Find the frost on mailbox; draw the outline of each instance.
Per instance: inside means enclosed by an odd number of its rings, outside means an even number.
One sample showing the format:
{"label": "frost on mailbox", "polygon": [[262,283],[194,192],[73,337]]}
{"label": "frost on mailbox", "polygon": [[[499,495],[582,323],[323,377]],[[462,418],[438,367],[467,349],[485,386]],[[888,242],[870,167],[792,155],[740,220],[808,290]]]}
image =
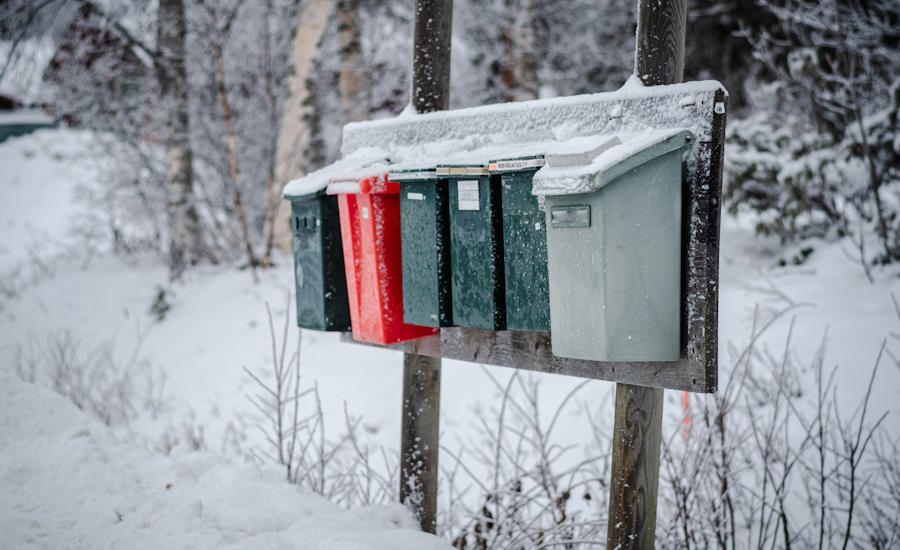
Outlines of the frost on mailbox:
{"label": "frost on mailbox", "polygon": [[337,198],[325,195],[323,188],[318,190],[302,190],[307,194],[285,195],[291,204],[291,222],[294,258],[297,322],[300,327],[318,330],[335,331],[349,330],[350,322],[340,231]]}
{"label": "frost on mailbox", "polygon": [[587,155],[577,152],[546,155],[546,166],[534,174],[533,194],[544,197],[546,218],[552,351],[560,357],[613,362],[678,360],[680,351],[680,315],[682,151],[691,141],[690,131],[675,129],[637,132],[610,136],[605,146]]}

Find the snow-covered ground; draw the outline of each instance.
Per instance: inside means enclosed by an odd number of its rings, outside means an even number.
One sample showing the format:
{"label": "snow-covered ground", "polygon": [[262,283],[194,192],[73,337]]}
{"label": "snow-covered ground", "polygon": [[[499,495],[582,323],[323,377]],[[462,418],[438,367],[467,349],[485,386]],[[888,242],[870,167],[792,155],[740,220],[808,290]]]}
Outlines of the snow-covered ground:
{"label": "snow-covered ground", "polygon": [[[0,471],[3,481],[0,529],[5,547],[216,546],[278,547],[289,544],[332,548],[345,539],[348,547],[426,547],[439,541],[410,530],[411,520],[397,507],[345,511],[282,481],[283,475],[244,462],[242,450],[263,447],[248,394],[256,389],[242,366],[267,377],[272,352],[264,304],[270,304],[278,333],[285,315],[294,315],[287,298],[293,279],[288,256],[254,284],[249,273],[230,267],[198,268],[173,288],[172,309],[161,323],[147,312],[159,286],[166,286],[166,270],[153,258],[124,259],[100,254],[87,264],[70,261],[11,297],[0,295]],[[824,337],[827,343],[827,365],[838,365],[838,398],[854,405],[863,393],[881,341],[900,328],[890,293],[900,296],[900,281],[894,272],[879,271],[871,285],[843,243],[819,244],[809,260],[799,267],[776,268],[780,248],[755,237],[747,220],[724,217],[721,244],[720,355],[723,372],[730,363],[729,344],[741,347],[749,339],[755,313],[795,308],[771,327],[762,341],[774,350],[782,350],[793,317],[792,347],[799,360],[809,362]],[[0,279],[29,257],[33,242],[51,240],[56,254],[79,245],[69,228],[87,207],[73,200],[74,186],[91,184],[91,155],[79,149],[86,136],[68,130],[47,130],[0,144]],[[65,329],[86,350],[110,341],[122,363],[140,341],[140,356],[166,375],[164,408],[142,412],[126,427],[106,428],[39,383],[31,386],[14,375],[16,345],[38,344]],[[343,430],[344,406],[364,419],[365,443],[398,449],[400,426],[401,356],[396,352],[339,342],[336,335],[303,332],[301,370],[305,388],[317,382],[329,431]],[[512,370],[445,361],[442,376],[441,417],[442,443],[450,447],[474,436],[474,410],[488,408],[497,398],[488,373],[505,380]],[[876,414],[892,409],[900,396],[900,372],[892,365],[882,366],[871,405]],[[580,380],[563,376],[537,375],[547,415]],[[561,444],[582,442],[589,427],[585,417],[571,413],[556,434]],[[202,451],[190,451],[184,442],[167,455],[158,451],[164,438],[188,430],[203,437]],[[579,394],[596,405],[608,397],[613,384],[594,381]],[[900,416],[892,413],[886,421],[891,434],[900,432]],[[681,396],[669,391],[667,409],[677,411]],[[291,320],[290,347],[296,340],[297,331]],[[452,457],[443,453],[441,464],[452,464]]]}
{"label": "snow-covered ground", "polygon": [[420,531],[410,514],[399,504],[346,511],[319,496],[284,482],[282,472],[241,465],[213,452],[189,451],[186,446],[177,447],[167,456],[119,439],[105,425],[79,411],[70,401],[39,385],[25,383],[5,370],[0,371],[0,397],[3,413],[0,417],[0,477],[4,491],[0,492],[0,536],[2,548],[148,548],[285,548],[324,549],[394,548],[403,549],[446,548],[446,542]]}

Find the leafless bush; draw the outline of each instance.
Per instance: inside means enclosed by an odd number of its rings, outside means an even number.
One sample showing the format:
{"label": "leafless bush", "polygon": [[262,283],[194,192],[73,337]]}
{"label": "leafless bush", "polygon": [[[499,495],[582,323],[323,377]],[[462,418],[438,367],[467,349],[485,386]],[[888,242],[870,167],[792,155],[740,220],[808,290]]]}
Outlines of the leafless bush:
{"label": "leafless bush", "polygon": [[[456,548],[535,548],[605,544],[607,501],[606,480],[609,468],[609,439],[603,437],[598,448],[586,444],[584,458],[576,457],[581,448],[554,443],[554,433],[588,381],[578,384],[557,405],[548,422],[542,413],[538,379],[515,371],[504,384],[485,368],[485,372],[501,396],[498,405],[488,411],[476,411],[476,440],[462,443],[458,450],[441,447],[454,460],[449,467],[444,466],[445,491],[449,501],[448,512],[442,519],[443,529]],[[483,465],[488,471],[483,472],[475,465]],[[465,481],[459,479],[461,471],[466,474]]]}
{"label": "leafless bush", "polygon": [[[724,386],[715,395],[699,396],[682,412],[670,415],[662,447],[657,535],[660,548],[845,548],[854,547],[891,548],[900,542],[900,441],[884,429],[885,414],[873,415],[870,394],[887,349],[883,345],[869,374],[868,385],[855,408],[848,412],[834,381],[837,367],[827,369],[824,341],[807,363],[794,353],[792,321],[780,350],[773,350],[761,343],[773,325],[804,304],[787,303],[784,308],[757,310],[748,345],[742,348],[731,347],[731,359]],[[586,383],[577,386],[556,408],[549,423],[541,422],[537,380],[516,372],[503,384],[486,371],[499,392],[495,408],[476,411],[476,439],[441,449],[453,459],[442,466],[443,513],[439,521],[445,536],[458,548],[579,548],[605,545],[608,494],[610,427],[612,418],[608,404],[585,406],[579,413],[590,420],[594,441],[579,448],[561,447],[552,433],[565,408]],[[583,460],[572,458],[580,450]]]}
{"label": "leafless bush", "polygon": [[345,405],[344,418],[344,430],[335,440],[327,435],[317,383],[305,389],[301,387],[300,356],[302,333],[298,334],[297,349],[289,356],[287,350],[287,342],[291,318],[289,312],[290,298],[289,294],[280,343],[276,333],[271,308],[266,304],[267,315],[271,344],[271,371],[266,375],[256,373],[247,367],[243,367],[246,374],[256,383],[257,392],[246,395],[260,416],[257,425],[267,444],[264,448],[248,450],[252,457],[260,462],[274,462],[284,467],[287,481],[304,486],[345,506],[363,505],[389,502],[396,499],[395,483],[399,460],[384,450],[373,452],[359,437],[361,418],[352,416]]}
{"label": "leafless bush", "polygon": [[[870,374],[867,389],[849,416],[838,400],[839,391],[834,382],[836,368],[826,369],[824,340],[808,365],[800,361],[792,351],[793,322],[779,353],[759,344],[759,339],[778,315],[764,323],[755,323],[749,344],[742,351],[732,349],[732,366],[725,386],[717,394],[696,399],[688,412],[695,421],[685,434],[675,431],[663,443],[658,538],[664,547],[771,548],[837,548],[860,547],[888,548],[897,542],[900,506],[890,464],[898,462],[897,443],[882,427],[887,414],[872,417],[871,393],[885,346],[881,347]],[[813,387],[801,381],[812,374]]]}
{"label": "leafless bush", "polygon": [[165,455],[170,454],[175,447],[183,444],[193,451],[203,450],[207,448],[205,436],[205,431],[203,425],[197,423],[193,413],[182,421],[180,427],[168,426],[164,431],[162,435],[156,443],[155,447],[157,451]]}
{"label": "leafless bush", "polygon": [[116,356],[114,342],[108,341],[86,351],[69,329],[62,329],[48,333],[43,342],[30,337],[25,344],[17,343],[14,352],[15,370],[21,379],[33,383],[45,380],[54,391],[70,399],[78,408],[91,413],[108,425],[126,424],[137,416],[139,406],[156,417],[165,406],[165,374],[148,361],[140,358],[142,339],[139,338],[128,357],[122,360]]}
{"label": "leafless bush", "polygon": [[[740,348],[732,346],[722,389],[714,395],[698,396],[678,414],[670,414],[662,446],[657,536],[660,548],[889,548],[900,544],[900,439],[883,428],[887,415],[872,411],[871,394],[882,362],[891,350],[883,345],[870,372],[866,391],[850,412],[835,383],[836,368],[826,368],[825,340],[807,362],[796,354],[793,343],[793,320],[779,349],[770,349],[772,327],[803,305],[784,300],[780,309],[769,306],[756,310],[748,344]],[[487,369],[483,370],[498,394],[492,407],[476,410],[474,436],[453,446],[443,445],[440,482],[439,531],[458,548],[576,548],[605,546],[612,413],[609,397],[587,404],[576,399],[589,386],[595,393],[600,383],[579,383],[549,411],[540,395],[540,378],[517,371],[504,381]],[[328,438],[317,385],[301,388],[299,352],[287,355],[288,318],[279,341],[269,310],[272,364],[269,380],[248,370],[260,391],[250,399],[262,414],[268,447],[253,456],[283,465],[289,482],[302,484],[346,506],[397,500],[397,453],[369,449],[359,438],[360,421],[345,410],[343,430],[337,438]],[[581,445],[560,445],[558,432],[572,415],[589,423],[591,438]]]}

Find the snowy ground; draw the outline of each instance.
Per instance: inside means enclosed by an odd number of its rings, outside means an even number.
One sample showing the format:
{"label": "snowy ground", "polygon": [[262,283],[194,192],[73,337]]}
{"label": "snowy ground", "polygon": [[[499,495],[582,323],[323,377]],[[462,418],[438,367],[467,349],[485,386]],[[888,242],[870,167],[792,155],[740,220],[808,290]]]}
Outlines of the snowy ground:
{"label": "snowy ground", "polygon": [[[0,448],[0,472],[5,490],[0,499],[0,532],[8,547],[147,546],[278,546],[288,543],[333,548],[338,536],[350,547],[424,547],[438,542],[409,530],[410,520],[397,508],[373,508],[343,512],[321,499],[281,482],[280,472],[261,472],[243,462],[241,450],[261,446],[247,392],[254,388],[242,365],[264,375],[271,359],[265,304],[269,303],[280,327],[292,278],[288,257],[253,284],[249,273],[228,267],[197,269],[174,289],[173,308],[163,322],[155,322],[147,312],[158,285],[165,285],[166,270],[149,257],[130,261],[102,254],[86,264],[69,261],[10,297],[0,296]],[[818,245],[810,259],[800,267],[775,268],[780,249],[755,238],[748,222],[727,218],[723,221],[720,312],[721,365],[729,365],[728,345],[742,346],[749,337],[755,311],[768,312],[796,306],[769,330],[764,342],[780,352],[794,316],[792,346],[798,358],[808,362],[824,337],[827,343],[827,365],[838,365],[838,398],[855,404],[863,393],[881,341],[900,330],[890,293],[900,296],[900,282],[895,273],[879,272],[871,285],[842,243]],[[90,184],[91,166],[80,149],[84,135],[55,129],[0,144],[0,278],[28,258],[32,243],[49,237],[59,248],[46,252],[59,254],[78,244],[69,229],[84,207],[71,200],[74,184]],[[88,350],[110,340],[122,362],[141,340],[141,355],[165,374],[167,400],[155,414],[144,411],[126,428],[109,429],[84,415],[44,386],[21,383],[13,373],[16,344],[41,342],[65,329]],[[330,431],[342,429],[344,405],[365,419],[367,443],[398,449],[400,428],[401,355],[393,352],[338,342],[336,335],[303,332],[301,373],[306,387],[317,381]],[[446,361],[443,369],[441,415],[443,445],[473,438],[474,409],[489,407],[497,395],[486,373],[476,365]],[[872,404],[876,414],[891,409],[900,397],[900,371],[886,364],[879,373]],[[548,414],[579,381],[570,377],[539,375]],[[164,436],[203,432],[203,451],[189,452],[183,443],[167,456],[157,451]],[[573,411],[557,434],[560,443],[583,442],[588,422]],[[581,398],[613,409],[608,397],[613,384],[594,382],[581,392]],[[900,433],[900,416],[893,414],[886,420],[891,433]],[[669,391],[667,410],[677,411],[681,396]],[[504,380],[512,370],[492,367],[487,371]],[[289,342],[293,345],[297,332],[293,325]],[[442,465],[453,463],[445,452]]]}
{"label": "snowy ground", "polygon": [[101,423],[85,415],[66,399],[39,385],[24,383],[5,371],[0,372],[0,401],[4,406],[0,422],[0,477],[4,489],[0,495],[0,536],[3,548],[295,548],[314,549],[403,548],[414,549],[447,547],[442,540],[418,531],[413,519],[401,505],[344,510],[315,494],[284,482],[281,471],[261,471],[255,467],[241,466],[215,453],[188,450],[186,446],[177,447],[167,456],[136,446],[133,441],[121,441]]}

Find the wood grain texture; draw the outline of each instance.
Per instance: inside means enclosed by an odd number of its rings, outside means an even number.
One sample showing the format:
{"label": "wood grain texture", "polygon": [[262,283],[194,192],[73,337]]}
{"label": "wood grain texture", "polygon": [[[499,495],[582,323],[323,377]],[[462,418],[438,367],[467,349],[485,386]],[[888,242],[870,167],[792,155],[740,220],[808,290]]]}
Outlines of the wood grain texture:
{"label": "wood grain texture", "polygon": [[416,0],[414,30],[412,104],[418,114],[449,109],[450,48],[453,4],[452,0]]}
{"label": "wood grain texture", "polygon": [[419,520],[422,530],[431,533],[436,533],[436,514],[438,483],[439,428],[441,359],[406,353],[403,362],[403,393],[401,447],[400,500],[413,510]]}
{"label": "wood grain texture", "polygon": [[607,549],[624,549],[629,548],[652,549],[655,545],[656,506],[659,468],[662,414],[664,390],[618,383],[616,391],[612,462],[607,541]]}
{"label": "wood grain texture", "polygon": [[[403,375],[400,492],[400,501],[410,507],[418,518],[423,532],[436,533],[438,474],[441,356],[426,356],[411,352],[403,355]],[[449,105],[450,79],[450,46],[452,22],[452,0],[417,0],[414,29],[412,91],[412,103],[417,112],[423,113],[447,109]]]}
{"label": "wood grain texture", "polygon": [[686,0],[655,0],[639,2],[636,44],[635,73],[646,86],[673,84],[682,82],[684,65],[684,48],[686,24]]}
{"label": "wood grain texture", "polygon": [[637,385],[700,392],[716,391],[714,387],[709,389],[705,370],[691,359],[683,358],[673,362],[644,362],[614,363],[571,359],[553,356],[551,334],[547,332],[494,331],[453,327],[441,329],[441,334],[389,346],[355,342],[349,332],[341,335],[342,342],[380,347],[410,353],[480,364],[516,368],[525,370],[600,380],[632,383]]}

